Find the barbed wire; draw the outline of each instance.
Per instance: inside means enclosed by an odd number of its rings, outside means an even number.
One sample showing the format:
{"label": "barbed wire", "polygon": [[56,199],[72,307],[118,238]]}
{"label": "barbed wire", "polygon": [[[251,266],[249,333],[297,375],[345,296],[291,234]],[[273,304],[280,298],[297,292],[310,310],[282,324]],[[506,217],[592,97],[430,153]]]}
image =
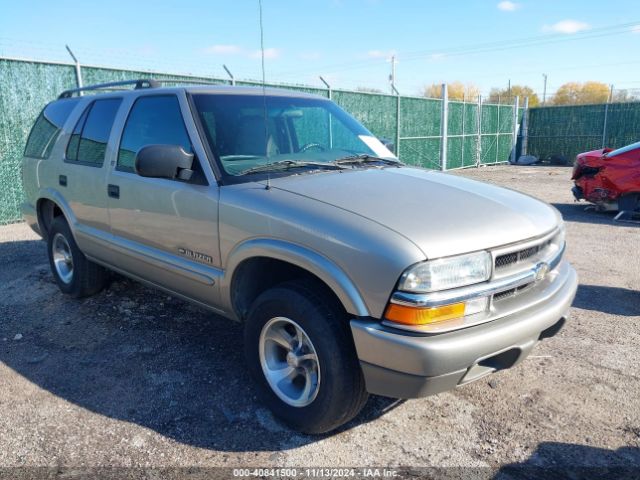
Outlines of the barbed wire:
{"label": "barbed wire", "polygon": [[[205,64],[191,60],[178,60],[166,57],[158,58],[154,55],[116,48],[109,48],[100,50],[81,46],[73,49],[83,66],[91,66],[149,72],[170,72],[177,75],[187,75],[225,79],[227,76],[220,64]],[[70,59],[64,48],[41,42],[30,40],[19,40],[0,35],[0,57],[24,58],[23,59],[71,64]],[[609,99],[614,102],[640,102],[640,87],[632,87],[640,84],[640,80],[614,81],[614,87]],[[272,75],[269,81],[316,88],[324,88],[315,78],[306,78],[304,82],[298,77],[290,75]],[[244,77],[244,81],[255,82],[259,75],[259,63],[257,59],[255,68],[239,66],[231,68],[238,78]],[[485,89],[480,91],[485,102],[504,104],[514,104],[515,95],[496,95],[490,90]],[[630,61],[561,67],[555,70],[565,70],[639,64],[640,61]],[[431,84],[426,83],[405,85],[403,93],[409,96],[423,96],[424,89]],[[546,105],[553,105],[561,85],[550,85],[546,92]],[[541,103],[545,95],[544,91],[536,89],[531,93],[536,95]],[[507,72],[505,76],[511,76],[510,73],[520,76],[527,72],[517,72]],[[464,99],[469,102],[478,101],[476,97]],[[581,104],[579,100],[567,104]],[[606,103],[607,99],[602,99],[601,103]],[[521,105],[525,98],[520,97]],[[483,77],[474,75],[474,79]],[[538,73],[536,70],[528,73]],[[556,71],[548,68],[549,72]]]}

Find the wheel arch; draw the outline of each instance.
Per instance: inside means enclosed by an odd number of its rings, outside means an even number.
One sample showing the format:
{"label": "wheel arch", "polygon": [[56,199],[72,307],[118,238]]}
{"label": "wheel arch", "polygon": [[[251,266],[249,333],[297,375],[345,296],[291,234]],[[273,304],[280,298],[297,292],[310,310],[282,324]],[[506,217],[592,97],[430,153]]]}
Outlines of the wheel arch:
{"label": "wheel arch", "polygon": [[50,190],[43,190],[40,194],[36,204],[37,221],[44,240],[47,240],[52,220],[58,216],[63,216],[69,225],[72,233],[75,238],[75,232],[73,226],[75,222],[75,218],[69,206],[64,199],[58,192]]}
{"label": "wheel arch", "polygon": [[369,316],[369,311],[356,285],[346,273],[330,259],[308,248],[277,239],[252,239],[236,247],[228,257],[225,280],[221,285],[221,295],[228,305],[229,310],[233,312],[239,320],[243,320],[249,305],[260,293],[275,284],[301,276],[310,277],[322,283],[330,293],[334,295],[347,313],[361,317]]}

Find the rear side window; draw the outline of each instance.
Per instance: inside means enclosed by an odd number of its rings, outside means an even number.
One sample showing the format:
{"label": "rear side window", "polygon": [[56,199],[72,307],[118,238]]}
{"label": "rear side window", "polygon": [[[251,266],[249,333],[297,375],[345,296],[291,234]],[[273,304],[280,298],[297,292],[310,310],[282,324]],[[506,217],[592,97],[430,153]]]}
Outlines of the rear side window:
{"label": "rear side window", "polygon": [[117,166],[118,170],[133,171],[136,153],[144,146],[154,144],[179,145],[188,153],[193,153],[192,148],[181,113],[177,97],[173,95],[163,95],[161,96],[145,96],[138,99],[132,107],[123,132],[118,155]]}
{"label": "rear side window", "polygon": [[77,123],[72,134],[67,148],[66,159],[68,161],[97,166],[102,166],[105,158],[107,142],[110,135],[114,120],[121,102],[120,98],[111,98],[93,101],[87,108]]}
{"label": "rear side window", "polygon": [[77,154],[79,145],[80,137],[84,125],[89,111],[92,105],[89,105],[84,111],[82,115],[76,124],[73,131],[69,142],[67,146],[66,155],[66,159],[69,160],[77,161]]}
{"label": "rear side window", "polygon": [[55,101],[45,107],[36,121],[29,135],[25,149],[24,156],[29,157],[45,159],[49,157],[64,124],[75,107],[78,103],[78,99],[67,99]]}

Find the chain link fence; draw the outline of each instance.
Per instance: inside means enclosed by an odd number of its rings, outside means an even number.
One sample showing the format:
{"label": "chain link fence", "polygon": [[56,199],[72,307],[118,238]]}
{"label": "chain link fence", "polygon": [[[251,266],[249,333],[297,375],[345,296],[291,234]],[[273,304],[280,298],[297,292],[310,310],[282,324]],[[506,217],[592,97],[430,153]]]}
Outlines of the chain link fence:
{"label": "chain link fence", "polygon": [[618,148],[640,140],[640,102],[629,102],[627,103],[611,103],[591,105],[554,106],[529,109],[528,117],[527,153],[544,160],[554,157],[563,157],[571,164],[578,153],[607,147]]}
{"label": "chain link fence", "polygon": [[[393,142],[400,159],[406,163],[426,168],[444,170],[507,162],[513,154],[519,120],[514,105],[492,105],[479,102],[450,102],[446,98],[434,99],[332,89],[322,89],[299,85],[269,84],[267,85],[312,93],[330,98],[358,119],[375,135]],[[175,85],[186,83],[229,84],[229,80],[224,79],[118,69],[6,58],[0,58],[0,225],[21,220],[20,205],[23,200],[20,165],[25,143],[31,127],[43,107],[58,96],[60,92],[77,86],[77,72],[80,76],[84,85],[134,79],[154,78]],[[257,85],[259,82],[237,81],[235,85]]]}

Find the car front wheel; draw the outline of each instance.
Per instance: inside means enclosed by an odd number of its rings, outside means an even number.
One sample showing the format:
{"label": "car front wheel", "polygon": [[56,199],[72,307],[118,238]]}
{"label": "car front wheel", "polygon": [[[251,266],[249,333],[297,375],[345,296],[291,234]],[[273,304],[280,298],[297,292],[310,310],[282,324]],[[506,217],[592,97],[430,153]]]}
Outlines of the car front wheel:
{"label": "car front wheel", "polygon": [[262,293],[253,304],[245,326],[245,352],[250,372],[256,381],[260,398],[277,416],[294,429],[313,434],[325,433],[336,428],[354,418],[366,403],[367,393],[351,335],[348,318],[336,300],[323,292],[321,287],[310,282],[288,282]]}

